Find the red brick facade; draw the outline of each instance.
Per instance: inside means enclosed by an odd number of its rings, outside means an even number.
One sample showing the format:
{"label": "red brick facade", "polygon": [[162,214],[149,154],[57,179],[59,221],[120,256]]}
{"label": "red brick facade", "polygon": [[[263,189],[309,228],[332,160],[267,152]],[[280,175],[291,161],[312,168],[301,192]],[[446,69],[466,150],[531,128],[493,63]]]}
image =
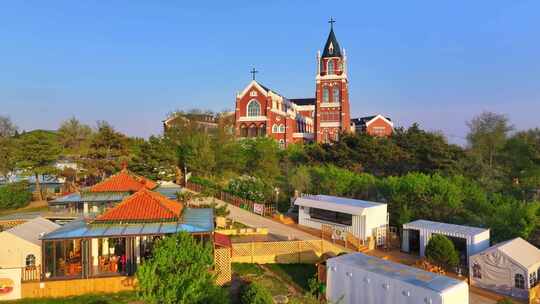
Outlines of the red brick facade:
{"label": "red brick facade", "polygon": [[379,117],[374,120],[366,126],[366,133],[372,136],[376,136],[383,137],[391,136],[393,132],[393,125],[386,120],[382,118]]}
{"label": "red brick facade", "polygon": [[318,54],[317,62],[316,93],[316,98],[289,99],[265,87],[254,80],[241,92],[236,96],[235,119],[236,136],[240,138],[262,136],[269,136],[279,142],[283,148],[290,143],[296,143],[313,141],[322,142],[330,142],[336,140],[341,132],[350,132],[350,110],[345,52],[340,49],[332,28],[331,30],[322,55]]}

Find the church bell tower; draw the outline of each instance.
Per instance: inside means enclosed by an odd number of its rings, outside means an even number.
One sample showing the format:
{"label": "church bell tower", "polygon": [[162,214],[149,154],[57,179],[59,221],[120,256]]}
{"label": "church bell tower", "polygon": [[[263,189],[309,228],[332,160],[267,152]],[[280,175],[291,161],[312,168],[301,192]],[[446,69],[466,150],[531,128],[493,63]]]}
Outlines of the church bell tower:
{"label": "church bell tower", "polygon": [[330,32],[322,53],[319,51],[317,55],[316,97],[315,112],[315,140],[318,142],[323,142],[327,143],[338,140],[340,133],[350,132],[350,111],[348,87],[347,66],[347,58],[344,49],[341,49],[334,33],[333,26],[335,22],[331,17],[330,22]]}

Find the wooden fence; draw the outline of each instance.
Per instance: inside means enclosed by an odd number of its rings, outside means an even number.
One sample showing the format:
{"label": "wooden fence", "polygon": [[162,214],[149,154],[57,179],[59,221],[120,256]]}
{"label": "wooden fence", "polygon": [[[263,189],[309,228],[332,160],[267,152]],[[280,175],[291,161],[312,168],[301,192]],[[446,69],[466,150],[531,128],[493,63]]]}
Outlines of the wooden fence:
{"label": "wooden fence", "polygon": [[335,255],[345,251],[350,251],[324,240],[298,240],[294,241],[257,242],[243,243],[232,243],[232,262],[245,263],[257,263],[261,264],[270,263],[317,263],[322,253],[333,252]]}
{"label": "wooden fence", "polygon": [[21,285],[21,290],[22,298],[36,298],[63,297],[80,295],[90,293],[113,293],[128,290],[135,290],[136,284],[135,278],[131,277],[127,277],[119,276],[121,277],[99,278],[76,279],[68,280],[33,282],[23,282]]}
{"label": "wooden fence", "polygon": [[39,281],[41,278],[41,267],[39,264],[38,266],[30,267],[25,267],[21,268],[21,281],[24,282]]}
{"label": "wooden fence", "polygon": [[223,247],[216,247],[214,250],[214,269],[216,276],[216,282],[218,285],[222,285],[226,284],[230,282],[232,277],[231,258],[231,248]]}
{"label": "wooden fence", "polygon": [[[272,216],[277,211],[275,205],[271,203],[259,203],[239,197],[223,191],[216,191],[212,196],[216,198],[226,202],[235,206],[259,215],[266,216]],[[205,189],[204,186],[195,183],[187,182],[186,187],[191,190],[197,192],[204,192]]]}

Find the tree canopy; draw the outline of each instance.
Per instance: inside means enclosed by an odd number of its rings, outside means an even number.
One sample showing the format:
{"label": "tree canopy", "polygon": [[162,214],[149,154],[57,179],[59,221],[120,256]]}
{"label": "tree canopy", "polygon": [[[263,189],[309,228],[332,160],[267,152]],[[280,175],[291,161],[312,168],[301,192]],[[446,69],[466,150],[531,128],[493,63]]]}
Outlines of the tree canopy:
{"label": "tree canopy", "polygon": [[169,236],[159,241],[153,249],[151,258],[143,263],[138,269],[136,274],[139,283],[138,290],[141,297],[146,303],[194,304],[213,303],[228,304],[228,296],[225,290],[216,285],[214,276],[211,272],[213,264],[212,248],[209,243],[200,243],[189,234],[184,231],[175,235]]}

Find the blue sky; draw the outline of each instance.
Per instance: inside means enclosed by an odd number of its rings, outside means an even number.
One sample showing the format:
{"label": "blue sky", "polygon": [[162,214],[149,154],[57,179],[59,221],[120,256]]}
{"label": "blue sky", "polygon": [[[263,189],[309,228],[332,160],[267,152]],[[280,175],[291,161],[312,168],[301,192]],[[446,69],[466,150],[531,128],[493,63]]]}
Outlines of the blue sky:
{"label": "blue sky", "polygon": [[249,70],[254,66],[259,70],[258,80],[289,98],[314,96],[317,50],[322,48],[328,34],[328,17],[334,16],[336,37],[348,53],[352,115],[357,116],[381,113],[391,116],[398,125],[407,126],[416,121],[428,130],[441,130],[454,142],[461,142],[466,132],[465,121],[484,110],[507,114],[518,129],[539,126],[540,100],[540,1],[349,1],[68,1],[14,1],[0,2],[0,114],[10,116],[21,129],[56,129],[61,121],[73,116],[94,126],[96,120],[107,120],[118,129],[131,135],[146,136],[161,132],[161,120],[173,109],[205,108],[217,111],[234,107],[235,96],[250,80]]}

